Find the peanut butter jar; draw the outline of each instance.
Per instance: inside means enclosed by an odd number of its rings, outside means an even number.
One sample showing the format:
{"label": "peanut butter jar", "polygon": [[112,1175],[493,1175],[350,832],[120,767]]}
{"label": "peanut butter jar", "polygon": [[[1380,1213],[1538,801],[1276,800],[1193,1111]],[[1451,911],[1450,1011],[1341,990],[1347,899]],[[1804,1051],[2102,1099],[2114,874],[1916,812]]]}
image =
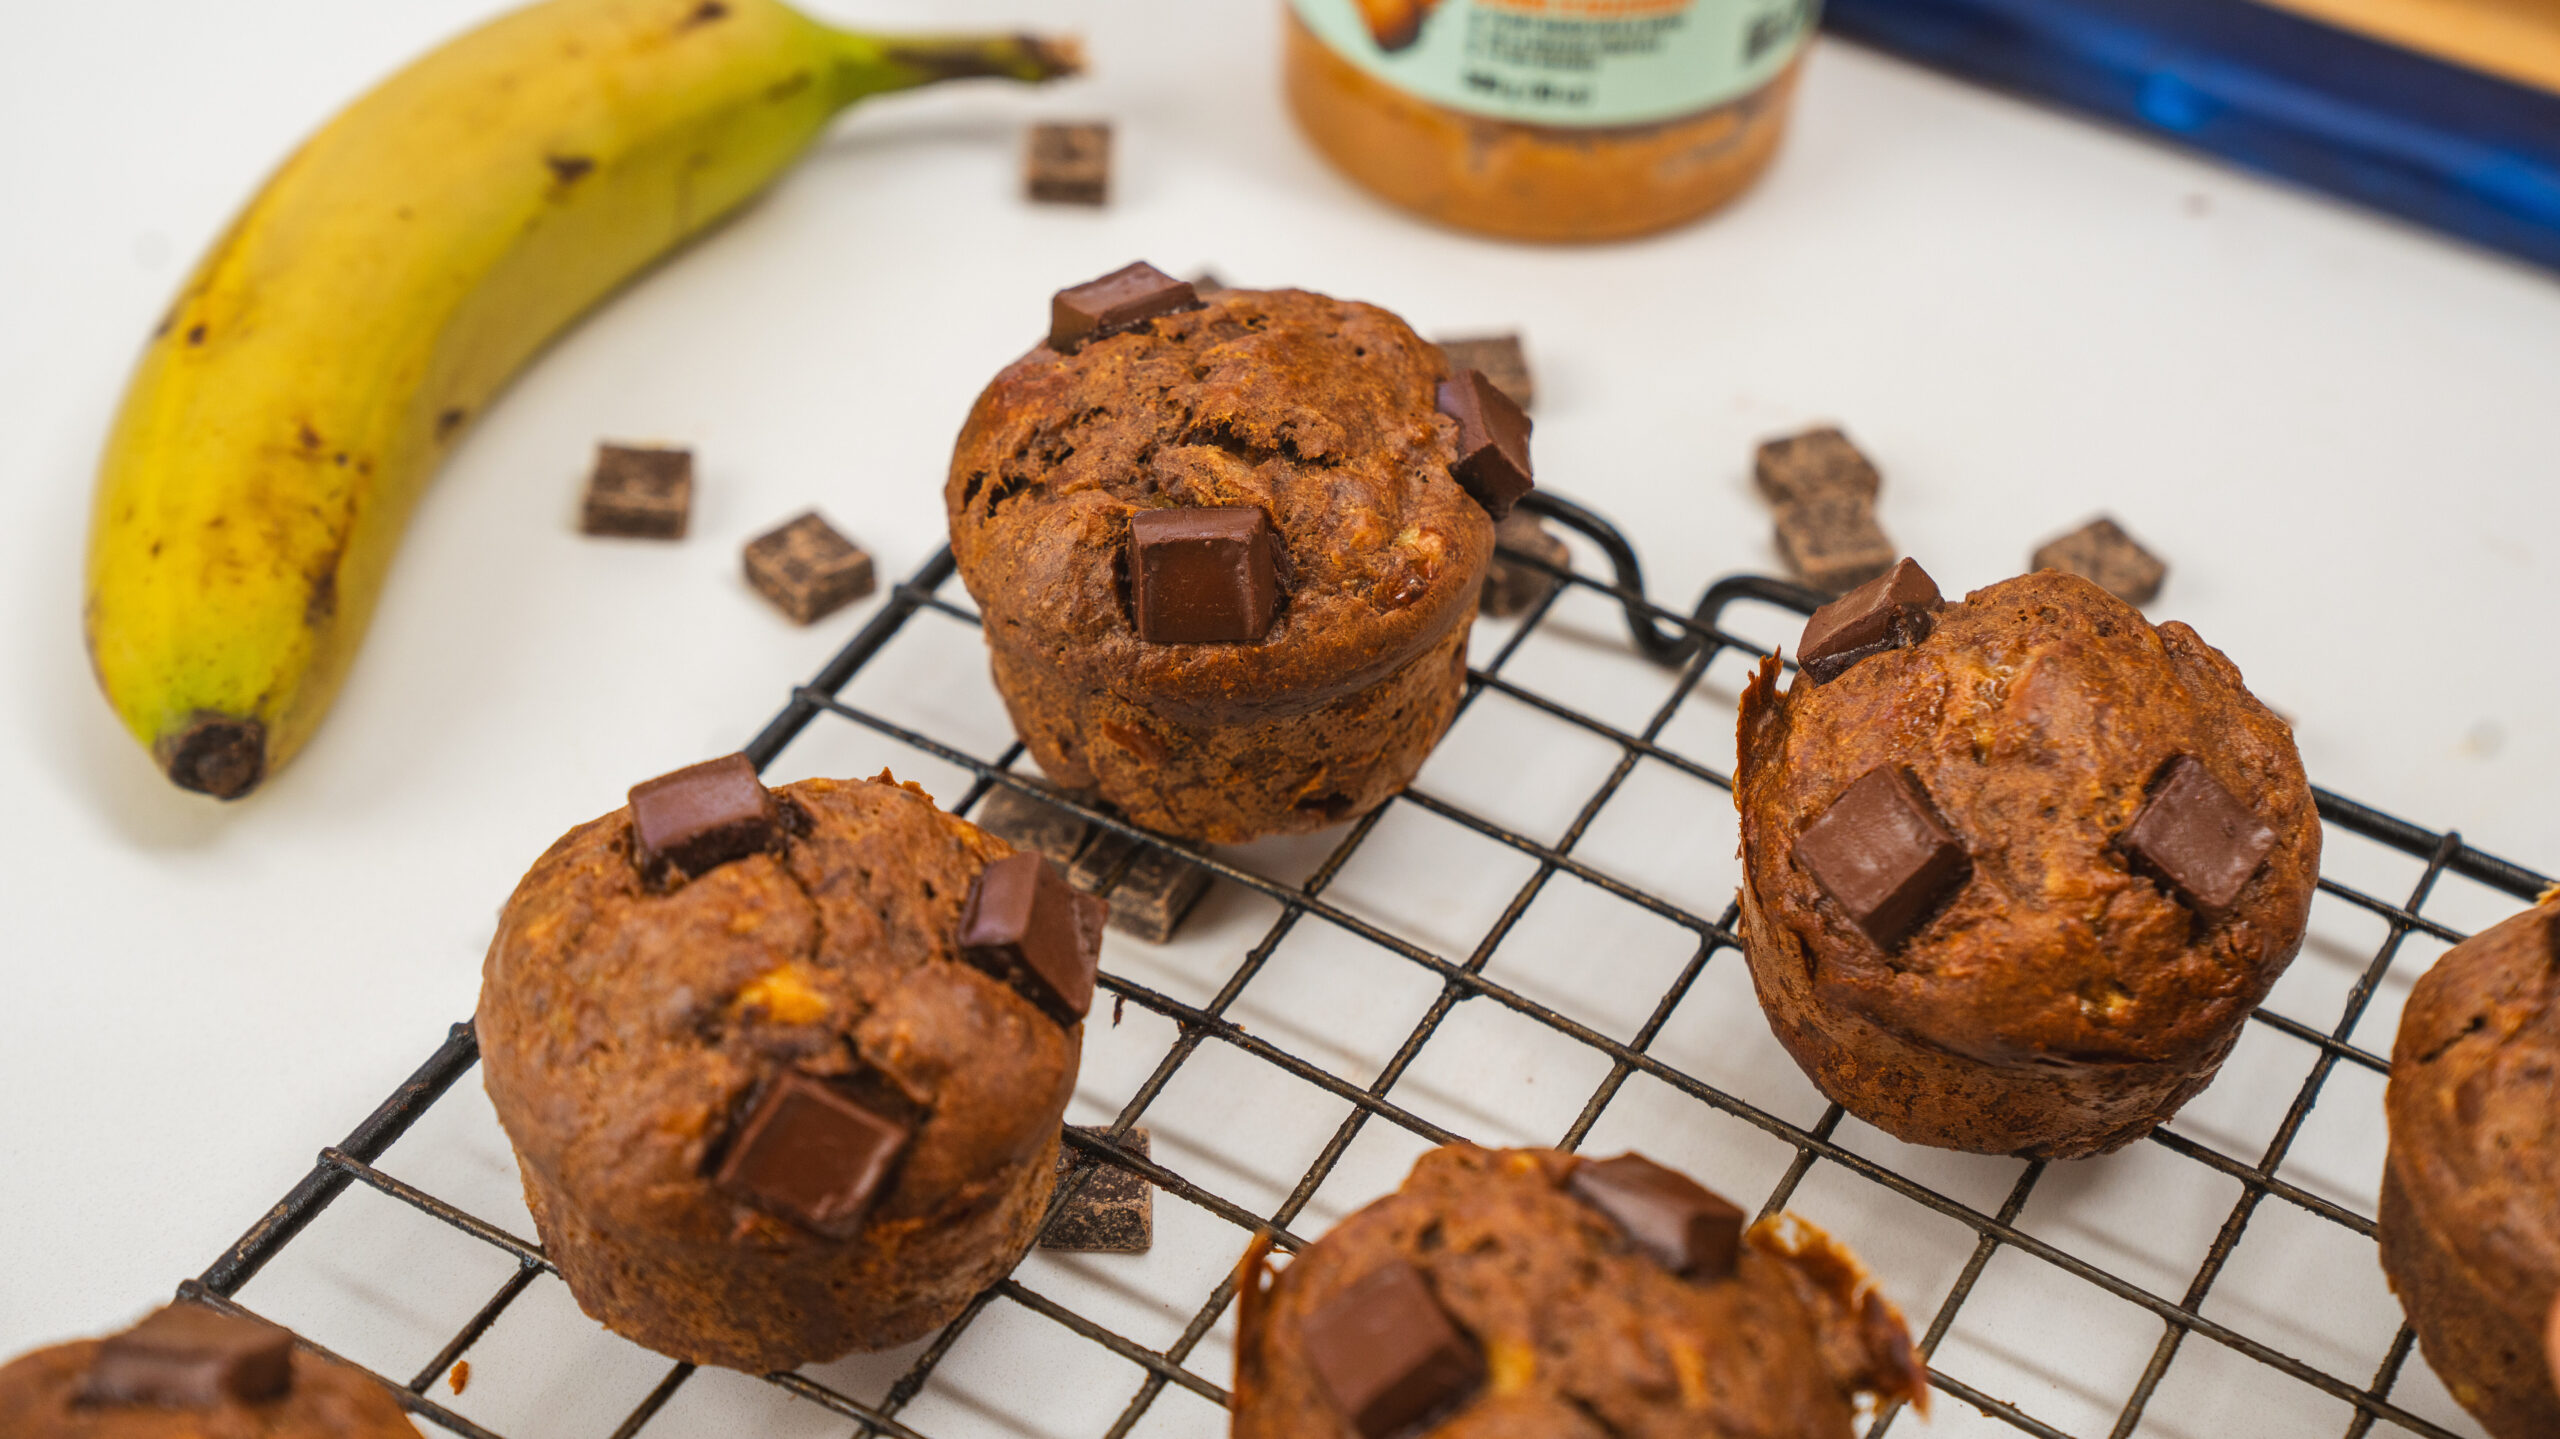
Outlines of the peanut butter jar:
{"label": "peanut butter jar", "polygon": [[1739,195],[1766,169],[1780,140],[1803,54],[1814,32],[1819,0],[1287,0],[1284,75],[1292,111],[1314,145],[1361,185],[1417,214],[1452,227],[1535,241],[1592,241],[1642,235],[1695,219]]}

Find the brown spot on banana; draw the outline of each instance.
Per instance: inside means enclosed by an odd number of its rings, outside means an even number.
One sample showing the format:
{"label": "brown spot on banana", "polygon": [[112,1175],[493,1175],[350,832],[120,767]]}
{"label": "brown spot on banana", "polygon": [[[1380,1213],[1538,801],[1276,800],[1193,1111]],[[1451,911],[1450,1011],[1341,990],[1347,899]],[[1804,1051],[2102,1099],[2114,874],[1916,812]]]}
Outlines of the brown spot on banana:
{"label": "brown spot on banana", "polygon": [[813,80],[812,72],[803,69],[768,87],[764,93],[766,101],[774,103],[783,102],[809,88]]}
{"label": "brown spot on banana", "polygon": [[574,184],[594,169],[594,162],[590,157],[575,155],[545,155],[545,162],[552,172],[558,187],[564,189]]}
{"label": "brown spot on banana", "polygon": [[266,737],[263,722],[202,710],[178,729],[163,735],[154,745],[154,754],[169,779],[179,787],[227,800],[239,798],[254,789],[263,777]]}
{"label": "brown spot on banana", "polygon": [[454,407],[445,409],[438,417],[435,428],[435,438],[440,443],[448,442],[463,423],[467,413],[461,408]]}
{"label": "brown spot on banana", "polygon": [[191,346],[201,346],[206,338],[206,325],[199,323],[189,329],[186,336],[187,343]]}
{"label": "brown spot on banana", "polygon": [[679,33],[721,20],[730,13],[728,5],[719,0],[703,0],[676,26]]}

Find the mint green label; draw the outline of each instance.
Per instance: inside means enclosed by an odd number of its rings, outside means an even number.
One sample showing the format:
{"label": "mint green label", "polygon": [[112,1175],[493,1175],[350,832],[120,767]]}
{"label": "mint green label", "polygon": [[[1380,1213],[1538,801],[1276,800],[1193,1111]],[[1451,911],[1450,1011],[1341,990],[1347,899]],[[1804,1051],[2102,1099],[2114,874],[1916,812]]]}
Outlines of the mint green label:
{"label": "mint green label", "polygon": [[1354,64],[1405,91],[1463,112],[1551,126],[1619,126],[1664,120],[1700,112],[1747,94],[1769,81],[1801,51],[1818,19],[1819,0],[1292,0],[1298,16],[1325,44]]}

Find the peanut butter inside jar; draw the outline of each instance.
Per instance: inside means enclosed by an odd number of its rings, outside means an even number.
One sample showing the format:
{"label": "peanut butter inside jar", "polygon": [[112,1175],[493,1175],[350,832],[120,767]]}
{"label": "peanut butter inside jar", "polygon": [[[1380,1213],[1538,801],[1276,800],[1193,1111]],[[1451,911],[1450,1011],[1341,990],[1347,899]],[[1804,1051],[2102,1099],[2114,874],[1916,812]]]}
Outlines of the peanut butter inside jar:
{"label": "peanut butter inside jar", "polygon": [[1286,0],[1284,78],[1291,109],[1314,145],[1354,180],[1395,204],[1445,225],[1528,241],[1593,241],[1646,234],[1700,217],[1745,191],[1774,158],[1814,18],[1813,0]]}

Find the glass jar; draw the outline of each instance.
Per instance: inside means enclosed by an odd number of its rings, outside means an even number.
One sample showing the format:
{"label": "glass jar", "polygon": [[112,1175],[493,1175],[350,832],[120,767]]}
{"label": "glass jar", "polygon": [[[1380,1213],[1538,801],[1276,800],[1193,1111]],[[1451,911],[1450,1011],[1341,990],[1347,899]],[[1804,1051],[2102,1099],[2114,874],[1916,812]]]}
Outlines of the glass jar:
{"label": "glass jar", "polygon": [[1394,203],[1443,224],[1514,238],[1548,241],[1602,240],[1649,233],[1698,217],[1742,193],[1770,163],[1782,134],[1801,59],[1815,27],[1818,0],[1287,0],[1284,79],[1292,111],[1313,144],[1353,179]]}

